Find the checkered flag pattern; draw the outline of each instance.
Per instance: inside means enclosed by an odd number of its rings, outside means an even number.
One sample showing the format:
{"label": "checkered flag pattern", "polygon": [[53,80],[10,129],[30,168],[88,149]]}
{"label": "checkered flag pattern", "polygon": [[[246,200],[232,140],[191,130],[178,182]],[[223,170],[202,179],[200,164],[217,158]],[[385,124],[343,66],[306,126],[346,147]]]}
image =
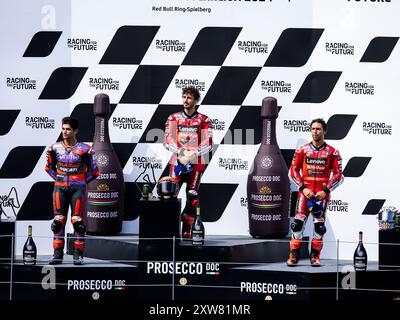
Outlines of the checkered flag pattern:
{"label": "checkered flag pattern", "polygon": [[[167,166],[171,154],[162,146],[162,133],[167,116],[181,109],[180,94],[183,87],[196,86],[202,95],[199,111],[212,119],[215,145],[200,188],[202,210],[209,234],[247,234],[246,178],[261,140],[260,104],[263,96],[277,97],[280,110],[277,125],[278,142],[289,167],[295,147],[311,139],[307,126],[312,118],[323,117],[328,123],[327,141],[342,152],[345,182],[335,193],[328,210],[336,228],[351,218],[359,224],[395,198],[390,188],[375,195],[367,186],[379,182],[377,171],[395,167],[394,163],[375,151],[385,146],[392,149],[395,131],[394,103],[388,85],[400,80],[393,76],[387,77],[387,71],[398,69],[398,36],[400,31],[382,17],[376,18],[386,27],[385,32],[365,30],[363,19],[353,32],[344,32],[333,22],[334,10],[341,6],[331,0],[325,9],[309,0],[304,7],[290,2],[280,5],[273,3],[256,4],[193,1],[197,6],[210,7],[211,13],[181,13],[155,12],[153,4],[124,1],[92,8],[98,18],[89,29],[79,3],[71,12],[72,21],[63,21],[52,31],[34,30],[32,22],[26,22],[22,37],[8,37],[12,67],[5,66],[1,92],[4,97],[0,111],[0,137],[4,142],[0,159],[1,193],[6,200],[9,189],[15,187],[19,196],[18,221],[47,221],[52,219],[51,197],[52,183],[43,171],[45,147],[60,138],[60,118],[70,114],[80,119],[79,140],[92,142],[94,131],[93,96],[102,91],[110,96],[112,113],[109,120],[110,136],[124,171],[126,193],[125,231],[134,232],[129,226],[138,216],[135,209],[146,174],[154,182],[167,173]],[[348,5],[354,14],[373,14],[373,5],[356,7],[351,1]],[[313,22],[307,14],[313,7],[320,14]],[[122,15],[120,25],[115,15],[131,11],[132,17]],[[218,13],[223,9],[236,19],[231,19]],[[188,5],[182,0],[173,0],[177,7]],[[11,210],[3,200],[2,211]],[[369,221],[368,225],[371,230],[376,227]],[[34,10],[40,9],[34,4],[30,4]],[[113,22],[105,18],[114,15]],[[63,5],[54,3],[57,10]],[[241,163],[239,168],[231,163]]]}

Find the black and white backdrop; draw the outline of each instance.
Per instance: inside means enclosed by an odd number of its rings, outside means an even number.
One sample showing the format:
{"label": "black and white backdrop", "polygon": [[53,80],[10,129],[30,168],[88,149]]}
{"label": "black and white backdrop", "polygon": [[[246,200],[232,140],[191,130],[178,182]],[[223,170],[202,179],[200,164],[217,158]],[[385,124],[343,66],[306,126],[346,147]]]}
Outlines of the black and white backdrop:
{"label": "black and white backdrop", "polygon": [[[366,242],[376,243],[378,238],[376,214],[383,205],[399,205],[397,185],[398,175],[398,88],[400,84],[399,45],[400,26],[397,22],[400,5],[398,1],[331,0],[209,1],[204,0],[98,1],[1,1],[0,8],[0,39],[2,46],[0,65],[0,189],[2,217],[17,215],[17,253],[21,251],[28,224],[33,224],[40,255],[51,252],[50,232],[52,182],[44,171],[45,148],[59,138],[61,117],[75,115],[82,121],[78,139],[89,143],[93,140],[94,121],[92,106],[94,95],[102,91],[109,95],[113,111],[109,121],[111,139],[122,164],[128,197],[122,233],[137,233],[138,221],[135,205],[139,194],[134,182],[142,182],[145,175],[156,180],[164,174],[170,155],[163,147],[160,133],[168,115],[181,109],[181,88],[191,84],[198,87],[202,96],[199,110],[213,120],[215,146],[211,161],[202,179],[202,210],[208,234],[248,234],[246,187],[247,175],[260,142],[261,131],[260,106],[263,96],[277,97],[280,110],[277,126],[278,143],[289,165],[295,147],[310,140],[308,125],[312,118],[323,117],[328,123],[327,142],[338,148],[342,154],[345,181],[333,194],[328,209],[327,233],[322,258],[336,258],[336,241],[357,241],[358,230],[364,231]],[[340,258],[351,258],[355,245],[343,243],[340,249]],[[370,260],[377,260],[379,246],[372,244],[367,247]],[[154,177],[146,167],[149,162],[155,169]],[[311,233],[310,223],[306,232]]]}

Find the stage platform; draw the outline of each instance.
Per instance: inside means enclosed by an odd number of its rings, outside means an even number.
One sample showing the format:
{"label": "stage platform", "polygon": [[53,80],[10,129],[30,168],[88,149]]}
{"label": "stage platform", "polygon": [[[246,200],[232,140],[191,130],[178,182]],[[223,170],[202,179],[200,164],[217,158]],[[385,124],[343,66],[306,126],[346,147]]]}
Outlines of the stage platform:
{"label": "stage platform", "polygon": [[400,280],[392,280],[400,275],[399,270],[391,272],[379,270],[377,262],[369,262],[367,272],[355,272],[352,260],[321,260],[321,267],[311,267],[309,259],[302,259],[296,267],[289,267],[283,262],[270,264],[235,267],[231,271],[228,283],[232,288],[228,290],[228,299],[249,300],[253,299],[294,300],[324,300],[328,301],[356,299],[383,299],[390,300],[400,297]]}
{"label": "stage platform", "polygon": [[[154,261],[135,264],[117,263],[110,261],[86,258],[84,266],[73,266],[71,255],[66,255],[63,264],[52,266],[48,265],[49,256],[41,256],[36,266],[26,266],[18,261],[12,265],[4,263],[0,264],[0,300],[9,300],[11,295],[12,300],[55,300],[60,299],[83,300],[160,300],[169,301],[222,300],[229,301],[250,300],[254,301],[269,300],[303,300],[346,301],[354,299],[367,299],[392,301],[400,299],[400,270],[378,270],[378,263],[369,263],[367,272],[354,273],[350,261],[340,260],[338,267],[335,260],[323,260],[320,268],[310,266],[308,260],[301,260],[297,267],[287,267],[285,263],[264,263],[231,267],[215,269],[220,263],[192,263],[192,267],[182,265],[189,262],[176,261],[175,275],[169,261],[163,268],[160,264],[157,271],[154,266]],[[214,268],[214,271],[207,271],[207,268]]]}
{"label": "stage platform", "polygon": [[[138,260],[159,260],[204,261],[213,262],[218,260],[219,262],[244,263],[268,263],[273,262],[286,261],[288,254],[290,238],[278,239],[256,239],[250,236],[223,236],[215,235],[207,236],[203,246],[193,246],[190,240],[183,240],[180,238],[152,238],[144,239],[135,234],[125,234],[127,235],[105,237],[87,236],[86,243],[85,256],[92,258],[126,262],[130,261],[134,262]],[[308,257],[308,237],[305,237],[300,250],[300,257],[304,258]],[[72,253],[72,240],[69,234],[68,239],[68,253]]]}
{"label": "stage platform", "polygon": [[39,256],[36,265],[32,266],[23,265],[21,256],[17,256],[15,263],[0,263],[0,300],[9,300],[11,295],[12,300],[55,300],[64,299],[97,300],[97,293],[104,300],[126,298],[137,295],[135,287],[129,287],[125,286],[126,282],[132,284],[138,281],[137,266],[128,264],[117,263],[110,261],[88,258],[84,258],[84,264],[80,266],[74,266],[71,255],[64,255],[64,260],[62,264],[56,265],[47,265],[52,256]]}
{"label": "stage platform", "polygon": [[[65,255],[63,264],[52,266],[47,264],[51,256],[39,256],[36,266],[26,266],[21,263],[21,256],[12,264],[3,260],[0,264],[0,300],[48,300],[66,300],[145,301],[179,301],[222,300],[226,301],[301,300],[347,301],[354,299],[369,299],[391,301],[400,299],[400,269],[388,270],[379,270],[377,262],[369,262],[367,272],[354,272],[352,261],[340,260],[321,260],[321,267],[311,267],[308,259],[301,259],[297,267],[286,267],[287,243],[240,237],[227,240],[227,237],[210,237],[203,247],[193,247],[189,241],[176,241],[171,260],[151,259],[138,260],[137,256],[132,259],[120,259],[130,257],[128,253],[140,253],[143,240],[118,237],[111,239],[102,239],[103,247],[103,257],[117,257],[118,259],[102,259],[86,257],[84,266],[73,266],[71,255]],[[150,250],[152,254],[171,246],[171,241],[164,240],[164,244]],[[282,261],[265,262],[268,258],[273,260],[279,256],[274,254],[278,247],[282,252]],[[102,250],[94,251],[88,250],[86,254],[101,255]],[[88,249],[91,241],[94,249],[97,238],[88,240]],[[125,248],[126,252],[121,254],[115,248]],[[116,251],[113,253],[104,251],[106,247]]]}

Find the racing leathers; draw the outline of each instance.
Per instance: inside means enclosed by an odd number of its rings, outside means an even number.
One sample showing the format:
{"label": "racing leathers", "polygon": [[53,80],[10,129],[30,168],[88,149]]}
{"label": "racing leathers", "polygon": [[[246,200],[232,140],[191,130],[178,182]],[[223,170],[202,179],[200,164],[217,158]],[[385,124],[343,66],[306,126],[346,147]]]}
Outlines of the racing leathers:
{"label": "racing leathers", "polygon": [[45,169],[48,174],[55,180],[53,196],[53,201],[54,219],[51,228],[54,234],[53,243],[54,251],[62,251],[64,247],[64,236],[69,204],[71,208],[71,221],[74,228],[74,250],[82,254],[85,246],[84,238],[85,232],[85,227],[83,221],[83,213],[86,203],[86,184],[98,177],[99,171],[93,157],[95,152],[89,145],[79,142],[71,147],[66,146],[63,142],[56,142],[47,149],[47,159]]}
{"label": "racing leathers", "polygon": [[[187,183],[186,192],[186,205],[181,217],[182,223],[182,237],[189,238],[191,237],[190,231],[191,227],[194,222],[195,211],[195,207],[199,206],[198,188],[199,188],[201,177],[205,169],[205,165],[209,159],[208,155],[212,148],[212,138],[211,121],[207,116],[196,111],[190,116],[183,111],[172,114],[168,118],[165,125],[165,130],[164,145],[168,150],[173,152],[170,162],[170,171],[169,175],[181,186],[185,181]],[[188,152],[194,152],[191,163],[191,171],[183,174],[177,174],[173,168],[180,163],[178,158]]]}
{"label": "racing leathers", "polygon": [[[331,146],[325,143],[319,147],[315,147],[312,142],[300,146],[296,149],[289,172],[289,176],[299,189],[294,220],[291,225],[292,233],[292,238],[290,244],[290,252],[288,265],[297,264],[299,251],[304,230],[309,213],[311,212],[313,216],[314,228],[313,237],[311,245],[311,261],[312,265],[319,265],[319,257],[323,244],[323,236],[326,232],[325,223],[325,215],[327,203],[330,199],[330,192],[339,186],[343,181],[341,157],[339,151]],[[320,210],[314,211],[307,203],[313,203],[302,193],[305,188],[310,189],[315,195],[322,190],[327,194],[321,201],[320,206]]]}

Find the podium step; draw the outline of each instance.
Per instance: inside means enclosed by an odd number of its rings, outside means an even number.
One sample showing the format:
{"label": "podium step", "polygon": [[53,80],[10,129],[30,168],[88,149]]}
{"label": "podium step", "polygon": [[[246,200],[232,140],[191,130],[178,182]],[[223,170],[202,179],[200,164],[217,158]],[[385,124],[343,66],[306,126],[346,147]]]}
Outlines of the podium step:
{"label": "podium step", "polygon": [[[93,236],[87,236],[86,241],[85,257],[127,263],[133,263],[139,260],[165,260],[172,261],[175,252],[175,261],[194,261],[215,262],[248,263],[265,263],[282,262],[286,261],[289,251],[289,237],[282,239],[256,239],[249,236],[225,236],[219,235],[211,236],[207,236],[203,246],[193,246],[190,240],[182,240],[178,237],[175,241],[175,250],[173,250],[173,239],[139,239],[139,235],[126,234],[126,235],[101,237]],[[308,258],[308,237],[304,237],[300,251],[300,259]],[[68,253],[72,253],[72,235],[68,234]]]}
{"label": "podium step", "polygon": [[[190,241],[184,240],[177,248],[177,256],[183,260],[192,261],[203,261],[212,262],[218,259],[222,262],[255,263],[264,263],[283,262],[287,260],[289,252],[289,246],[290,236],[283,239],[255,239],[250,236],[211,236],[205,240],[205,245],[197,247],[193,246]],[[309,256],[308,251],[308,238],[305,237],[300,250],[300,258],[306,258]]]}
{"label": "podium step", "polygon": [[[119,262],[127,264],[135,264],[138,258],[138,247],[139,239],[138,235],[130,234],[115,236],[87,236],[85,240],[85,249],[84,256],[90,258]],[[67,253],[72,255],[73,249],[73,234],[67,234]]]}

